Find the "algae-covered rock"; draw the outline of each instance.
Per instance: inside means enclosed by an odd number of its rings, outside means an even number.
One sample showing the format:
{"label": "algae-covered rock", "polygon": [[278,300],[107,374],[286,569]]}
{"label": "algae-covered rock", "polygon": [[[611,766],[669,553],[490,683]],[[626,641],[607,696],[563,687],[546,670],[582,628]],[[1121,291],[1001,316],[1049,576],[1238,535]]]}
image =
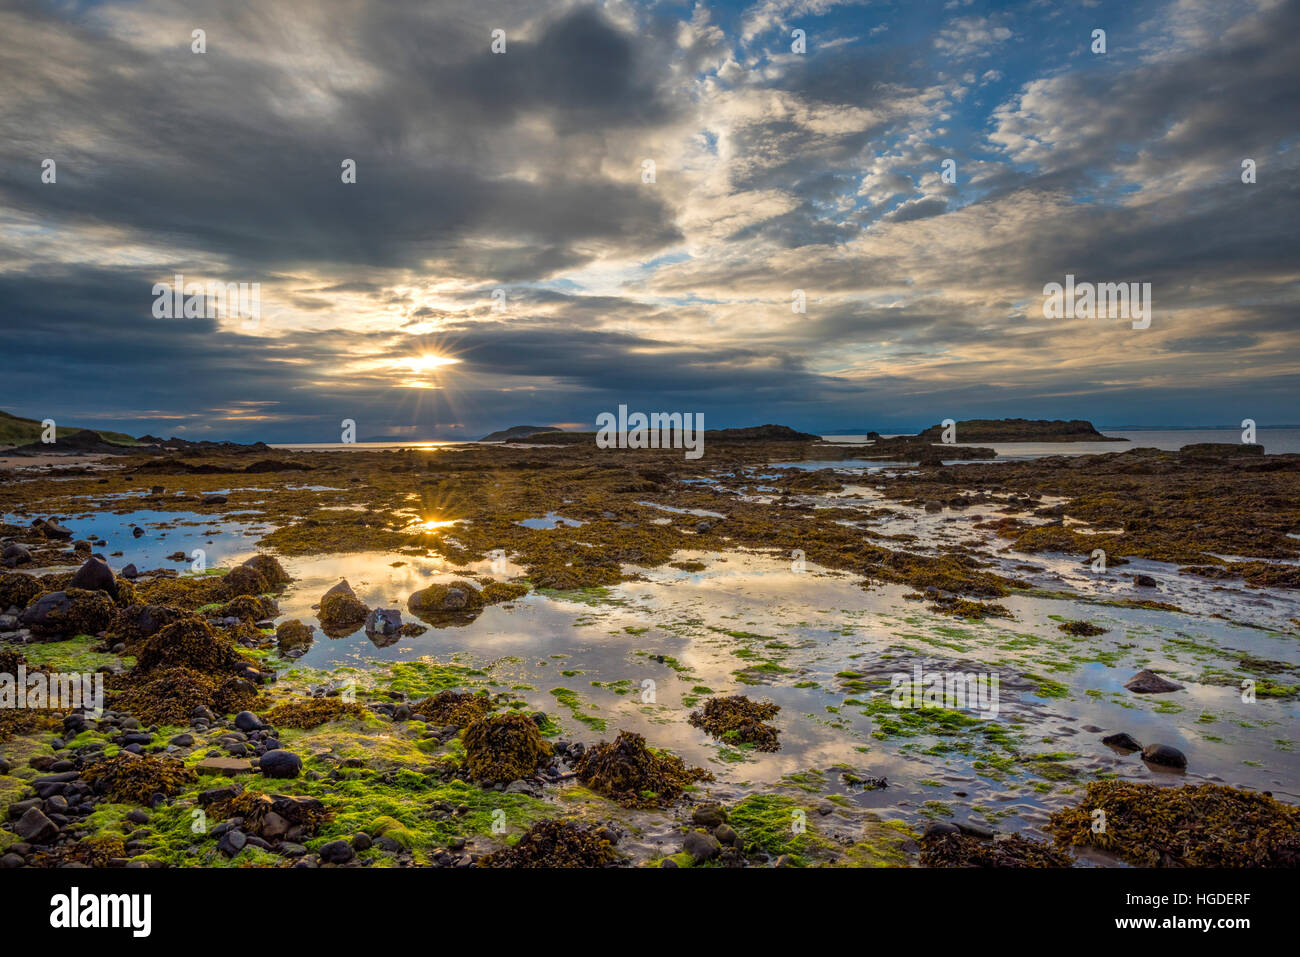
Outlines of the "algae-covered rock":
{"label": "algae-covered rock", "polygon": [[689,714],[689,723],[705,731],[717,739],[733,743],[752,745],[759,751],[774,752],[779,750],[778,733],[776,729],[763,722],[774,717],[780,710],[780,706],[766,702],[756,702],[743,695],[725,697],[714,697],[706,701],[703,709]]}
{"label": "algae-covered rock", "polygon": [[524,584],[492,581],[485,585],[481,592],[483,604],[488,605],[509,601],[521,597],[529,592],[529,586]]}
{"label": "algae-covered rock", "polygon": [[687,786],[696,782],[713,780],[713,775],[704,769],[687,767],[678,756],[666,753],[657,753],[649,749],[641,735],[622,730],[613,744],[602,742],[586,750],[576,763],[574,768],[580,781],[589,788],[612,799],[626,807],[648,808],[669,806],[683,794]]}
{"label": "algae-covered rock", "polygon": [[[1098,781],[1090,783],[1080,804],[1052,813],[1049,828],[1061,846],[1084,846],[1109,851],[1135,866],[1224,867],[1295,867],[1300,865],[1300,808],[1280,802],[1264,794],[1216,784],[1172,788],[1134,782]],[[1096,828],[1097,810],[1104,815],[1105,828]]]}
{"label": "algae-covered rock", "polygon": [[1093,624],[1087,621],[1067,621],[1058,626],[1059,630],[1072,635],[1080,637],[1091,637],[1104,634],[1108,629]]}
{"label": "algae-covered rock", "polygon": [[264,553],[260,553],[245,561],[242,566],[252,569],[261,575],[271,590],[280,586],[289,583],[293,580],[276,557]]}
{"label": "algae-covered rock", "polygon": [[221,579],[222,591],[225,597],[234,598],[243,595],[260,595],[270,590],[271,586],[263,574],[254,567],[246,565],[241,565],[232,569]]}
{"label": "algae-covered rock", "polygon": [[462,740],[466,751],[465,764],[472,779],[482,783],[506,783],[531,776],[548,761],[552,748],[542,737],[536,724],[526,715],[516,712],[486,715],[471,722],[466,729]]}
{"label": "algae-covered rock", "polygon": [[276,629],[276,639],[281,654],[285,655],[291,652],[305,649],[311,645],[314,639],[313,629],[297,619],[290,619],[279,624]]}
{"label": "algae-covered rock", "polygon": [[139,673],[133,671],[125,678],[125,686],[112,701],[115,708],[150,723],[179,725],[188,721],[195,708],[204,706],[221,715],[238,712],[255,706],[259,697],[256,688],[243,679],[230,675],[206,673],[182,666],[170,666]]}
{"label": "algae-covered rock", "polygon": [[91,765],[83,771],[82,777],[93,784],[98,792],[106,794],[110,800],[120,803],[147,804],[154,794],[172,795],[197,781],[197,774],[177,759],[165,756],[143,757],[123,750],[113,757],[104,759]]}
{"label": "algae-covered rock", "polygon": [[408,609],[414,616],[434,626],[444,626],[450,624],[463,624],[473,620],[481,611],[484,606],[483,595],[471,582],[457,579],[447,583],[435,583],[410,595],[408,599]]}
{"label": "algae-covered rock", "polygon": [[349,633],[363,626],[370,609],[359,600],[348,582],[344,579],[332,587],[322,596],[318,613],[318,619],[327,636],[336,636]]}
{"label": "algae-covered rock", "polygon": [[81,634],[96,635],[109,627],[114,614],[114,604],[105,592],[69,588],[61,591],[48,592],[31,600],[20,616],[21,623],[32,631],[35,636],[45,639],[69,638]]}
{"label": "algae-covered rock", "polygon": [[1164,678],[1155,672],[1148,669],[1143,669],[1131,677],[1125,684],[1125,688],[1136,693],[1151,694],[1169,693],[1174,691],[1183,690],[1184,686]]}
{"label": "algae-covered rock", "polygon": [[229,673],[242,661],[231,640],[215,630],[203,619],[191,616],[179,620],[165,627],[145,641],[139,653],[133,675],[146,673],[161,668],[179,666],[210,674]]}
{"label": "algae-covered rock", "polygon": [[353,702],[346,702],[336,698],[302,698],[281,703],[264,714],[265,721],[273,727],[280,728],[310,729],[331,721],[347,718],[365,718],[369,712],[362,706]]}
{"label": "algae-covered rock", "polygon": [[241,595],[225,603],[213,615],[218,618],[224,618],[231,617],[246,621],[254,622],[273,618],[278,614],[279,610],[274,600],[267,597],[248,595]]}
{"label": "algae-covered rock", "polygon": [[410,706],[412,713],[424,715],[430,724],[442,727],[452,726],[462,728],[491,711],[492,705],[489,695],[485,692],[460,692],[445,690],[431,697],[415,702]]}
{"label": "algae-covered rock", "polygon": [[615,862],[616,854],[609,841],[598,835],[595,827],[570,821],[544,820],[533,824],[520,838],[515,846],[504,848],[482,857],[478,862],[478,867],[495,868],[595,868],[609,866]]}

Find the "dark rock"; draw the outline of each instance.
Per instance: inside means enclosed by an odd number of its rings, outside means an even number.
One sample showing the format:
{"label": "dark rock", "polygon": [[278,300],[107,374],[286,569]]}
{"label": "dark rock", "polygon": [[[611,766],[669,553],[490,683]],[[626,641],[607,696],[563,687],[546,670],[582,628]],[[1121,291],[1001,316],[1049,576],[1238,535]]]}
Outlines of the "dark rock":
{"label": "dark rock", "polygon": [[74,574],[66,587],[83,589],[89,591],[104,591],[116,600],[118,592],[117,583],[112,571],[105,562],[95,557],[91,557],[85,561]]}
{"label": "dark rock", "polygon": [[221,835],[218,845],[219,851],[228,857],[234,857],[247,845],[247,835],[234,827]]}
{"label": "dark rock", "polygon": [[721,807],[713,804],[704,804],[696,807],[692,814],[692,823],[710,830],[726,822],[726,816]]}
{"label": "dark rock", "polygon": [[697,863],[712,859],[721,853],[721,843],[712,835],[703,831],[694,830],[687,833],[683,841],[683,850],[690,854]]}
{"label": "dark rock", "polygon": [[260,730],[263,726],[262,722],[253,713],[246,711],[241,711],[236,716],[234,720],[235,727],[241,731],[246,732]]}
{"label": "dark rock", "polygon": [[1135,585],[1139,587],[1154,588],[1158,587],[1157,581],[1151,576],[1143,574],[1137,574],[1134,578]]}
{"label": "dark rock", "polygon": [[1114,734],[1102,738],[1102,743],[1112,748],[1129,753],[1140,750],[1142,750],[1142,745],[1134,738],[1126,732]]}
{"label": "dark rock", "polygon": [[22,840],[29,843],[38,844],[49,843],[59,832],[58,826],[45,815],[38,807],[33,806],[28,808],[13,826],[14,833]]}
{"label": "dark rock", "polygon": [[1143,760],[1154,765],[1179,769],[1184,769],[1188,766],[1186,756],[1179,750],[1171,746],[1160,744],[1152,744],[1143,749],[1142,754]]}
{"label": "dark rock", "polygon": [[345,841],[340,840],[327,843],[320,848],[319,856],[322,863],[345,864],[352,860],[355,856],[355,852],[352,846]]}
{"label": "dark rock", "polygon": [[1183,690],[1184,686],[1166,679],[1147,668],[1132,676],[1124,687],[1136,693],[1147,693],[1151,694],[1166,693]]}
{"label": "dark rock", "polygon": [[949,822],[933,822],[927,826],[922,838],[929,839],[935,837],[947,835],[955,835],[961,833],[961,829],[954,824]]}
{"label": "dark rock", "polygon": [[0,553],[0,560],[6,567],[15,567],[22,564],[30,563],[32,559],[30,552],[26,547],[19,543],[12,543],[4,547],[3,553]]}
{"label": "dark rock", "polygon": [[295,778],[300,775],[302,768],[301,758],[295,753],[285,750],[276,749],[267,752],[261,757],[260,766],[263,775],[272,778]]}

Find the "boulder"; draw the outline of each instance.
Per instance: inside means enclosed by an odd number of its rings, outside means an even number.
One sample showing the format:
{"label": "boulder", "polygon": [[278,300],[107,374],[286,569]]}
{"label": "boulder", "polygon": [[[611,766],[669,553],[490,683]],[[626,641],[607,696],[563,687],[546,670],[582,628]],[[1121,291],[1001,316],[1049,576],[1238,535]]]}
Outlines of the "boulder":
{"label": "boulder", "polygon": [[1144,669],[1131,677],[1125,685],[1127,689],[1136,693],[1149,694],[1169,693],[1174,691],[1183,690],[1184,686],[1166,679],[1148,669]]}

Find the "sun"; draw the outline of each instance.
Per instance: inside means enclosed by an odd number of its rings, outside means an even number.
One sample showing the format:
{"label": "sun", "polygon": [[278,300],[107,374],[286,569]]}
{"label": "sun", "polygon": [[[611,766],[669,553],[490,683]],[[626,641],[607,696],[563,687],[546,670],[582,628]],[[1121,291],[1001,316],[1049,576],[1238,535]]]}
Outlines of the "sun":
{"label": "sun", "polygon": [[419,373],[430,372],[445,366],[459,363],[460,359],[430,353],[405,358],[403,362],[412,372]]}

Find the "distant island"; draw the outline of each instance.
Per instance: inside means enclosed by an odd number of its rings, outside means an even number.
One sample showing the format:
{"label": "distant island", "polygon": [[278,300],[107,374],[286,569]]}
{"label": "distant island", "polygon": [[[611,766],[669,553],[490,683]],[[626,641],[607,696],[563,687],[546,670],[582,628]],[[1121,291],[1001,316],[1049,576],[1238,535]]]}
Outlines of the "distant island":
{"label": "distant island", "polygon": [[[1106,442],[1127,442],[1129,439],[1109,437],[1101,433],[1088,420],[1052,420],[1014,418],[1001,420],[981,419],[963,420],[956,422],[956,439],[957,443],[978,442],[1074,442],[1083,441]],[[939,442],[943,436],[944,426],[938,423],[922,431],[916,438]]]}
{"label": "distant island", "polygon": [[522,440],[543,433],[561,432],[562,430],[555,427],[545,426],[519,425],[505,429],[495,431],[478,440],[482,442],[506,442]]}

